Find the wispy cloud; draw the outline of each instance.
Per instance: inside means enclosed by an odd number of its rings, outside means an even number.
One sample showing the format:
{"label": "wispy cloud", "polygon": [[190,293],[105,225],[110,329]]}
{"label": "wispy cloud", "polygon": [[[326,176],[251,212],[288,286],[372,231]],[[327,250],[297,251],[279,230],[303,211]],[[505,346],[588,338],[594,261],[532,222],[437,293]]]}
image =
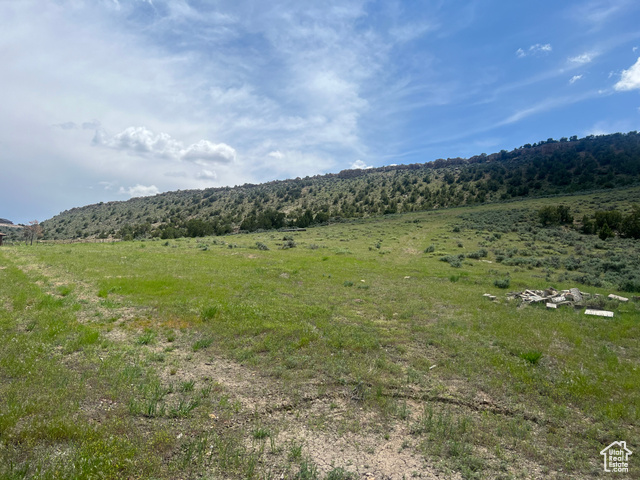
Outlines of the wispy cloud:
{"label": "wispy cloud", "polygon": [[542,101],[531,107],[520,110],[516,112],[497,124],[496,126],[508,125],[511,124],[516,123],[530,116],[574,104],[599,96],[604,92],[590,91],[581,94],[561,97],[552,97]]}
{"label": "wispy cloud", "polygon": [[569,80],[569,84],[573,84],[577,81],[583,78],[583,75],[575,75]]}
{"label": "wispy cloud", "polygon": [[519,48],[516,52],[516,54],[519,58],[523,58],[529,56],[537,56],[541,55],[548,54],[552,52],[552,48],[551,44],[538,44],[531,45],[528,49]]}
{"label": "wispy cloud", "polygon": [[569,62],[576,64],[581,64],[579,65],[586,64],[592,62],[593,58],[595,57],[595,53],[583,53],[583,54],[568,58]]}
{"label": "wispy cloud", "polygon": [[623,11],[626,7],[632,3],[628,0],[591,0],[573,9],[574,18],[582,22],[589,24],[596,30],[601,28],[613,17]]}

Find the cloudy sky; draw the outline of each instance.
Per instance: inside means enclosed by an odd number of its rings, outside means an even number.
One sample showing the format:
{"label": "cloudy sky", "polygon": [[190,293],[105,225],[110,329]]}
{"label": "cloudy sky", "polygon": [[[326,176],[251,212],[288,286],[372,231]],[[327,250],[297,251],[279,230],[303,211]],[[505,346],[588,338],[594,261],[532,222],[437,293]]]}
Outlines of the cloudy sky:
{"label": "cloudy sky", "polygon": [[16,223],[47,219],[66,209],[102,201],[119,200],[166,191],[259,182],[398,163],[410,163],[510,149],[549,138],[640,130],[640,4],[637,0],[549,1],[404,1],[325,0],[321,2],[281,0],[0,0],[0,216]]}

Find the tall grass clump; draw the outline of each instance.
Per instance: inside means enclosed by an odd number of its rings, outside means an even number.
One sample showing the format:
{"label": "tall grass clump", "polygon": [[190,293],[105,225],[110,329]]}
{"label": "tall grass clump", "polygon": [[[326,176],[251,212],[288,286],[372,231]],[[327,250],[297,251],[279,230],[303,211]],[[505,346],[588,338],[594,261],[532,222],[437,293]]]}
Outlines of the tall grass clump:
{"label": "tall grass clump", "polygon": [[201,319],[205,322],[210,321],[216,318],[220,312],[220,307],[217,305],[211,305],[204,307],[201,311],[201,316],[200,314]]}

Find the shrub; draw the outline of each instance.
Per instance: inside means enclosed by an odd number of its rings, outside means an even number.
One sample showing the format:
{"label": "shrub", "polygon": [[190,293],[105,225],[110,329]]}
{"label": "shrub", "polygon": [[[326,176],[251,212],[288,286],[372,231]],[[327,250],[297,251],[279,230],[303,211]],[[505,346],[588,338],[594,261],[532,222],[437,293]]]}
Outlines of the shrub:
{"label": "shrub", "polygon": [[537,211],[539,220],[544,226],[556,224],[569,224],[573,222],[573,217],[570,213],[570,208],[567,206],[560,205],[556,206],[546,206]]}
{"label": "shrub", "polygon": [[431,244],[431,245],[427,247],[424,251],[424,253],[431,253],[435,251],[435,245]]}
{"label": "shrub", "polygon": [[465,256],[461,254],[459,255],[450,255],[444,256],[439,259],[442,261],[447,262],[453,267],[458,268],[462,265],[461,261],[464,257]]}
{"label": "shrub", "polygon": [[640,205],[633,205],[631,214],[623,218],[620,230],[623,236],[632,238],[636,239],[640,239]]}
{"label": "shrub", "polygon": [[600,229],[598,233],[599,238],[604,241],[605,240],[614,236],[614,234],[612,230],[606,222]]}
{"label": "shrub", "polygon": [[619,229],[622,222],[622,213],[616,210],[612,210],[610,211],[599,211],[595,212],[595,224],[596,228],[600,231],[606,224],[609,229],[615,230]]}
{"label": "shrub", "polygon": [[584,234],[594,234],[595,232],[595,223],[589,219],[588,215],[584,215],[582,221],[582,225],[581,232]]}
{"label": "shrub", "polygon": [[632,278],[624,280],[622,282],[619,286],[619,290],[626,292],[640,292],[640,278],[635,277],[637,278]]}
{"label": "shrub", "polygon": [[258,250],[262,250],[264,251],[269,250],[268,246],[265,244],[261,242],[256,242],[256,246]]}
{"label": "shrub", "polygon": [[510,278],[506,277],[501,279],[497,279],[494,281],[494,285],[499,288],[505,289],[509,287],[510,285]]}
{"label": "shrub", "polygon": [[472,252],[466,255],[468,257],[466,258],[478,259],[482,258],[487,257],[488,253],[489,252],[485,249],[483,248],[475,252]]}
{"label": "shrub", "polygon": [[297,246],[294,240],[293,239],[289,239],[284,242],[281,248],[282,249],[287,249],[294,248]]}

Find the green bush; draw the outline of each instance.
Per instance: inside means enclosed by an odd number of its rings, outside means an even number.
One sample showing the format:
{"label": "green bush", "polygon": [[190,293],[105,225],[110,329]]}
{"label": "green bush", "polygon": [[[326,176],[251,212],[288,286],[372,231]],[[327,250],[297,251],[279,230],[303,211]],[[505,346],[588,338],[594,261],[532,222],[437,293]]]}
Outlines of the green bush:
{"label": "green bush", "polygon": [[499,288],[505,289],[509,287],[510,285],[510,278],[506,277],[501,279],[497,279],[494,281],[494,285]]}
{"label": "green bush", "polygon": [[461,261],[464,257],[463,253],[458,255],[447,255],[440,258],[441,261],[447,262],[453,267],[458,268],[462,266],[462,265]]}
{"label": "green bush", "polygon": [[468,257],[466,258],[477,259],[487,257],[488,253],[489,252],[485,249],[483,248],[475,252],[472,252],[466,255]]}
{"label": "green bush", "polygon": [[623,236],[636,239],[640,239],[640,205],[635,204],[632,208],[632,212],[627,216],[623,218],[621,226],[620,231]]}
{"label": "green bush", "polygon": [[609,238],[614,237],[614,234],[612,230],[606,222],[600,229],[598,233],[599,238],[604,241],[605,240]]}

